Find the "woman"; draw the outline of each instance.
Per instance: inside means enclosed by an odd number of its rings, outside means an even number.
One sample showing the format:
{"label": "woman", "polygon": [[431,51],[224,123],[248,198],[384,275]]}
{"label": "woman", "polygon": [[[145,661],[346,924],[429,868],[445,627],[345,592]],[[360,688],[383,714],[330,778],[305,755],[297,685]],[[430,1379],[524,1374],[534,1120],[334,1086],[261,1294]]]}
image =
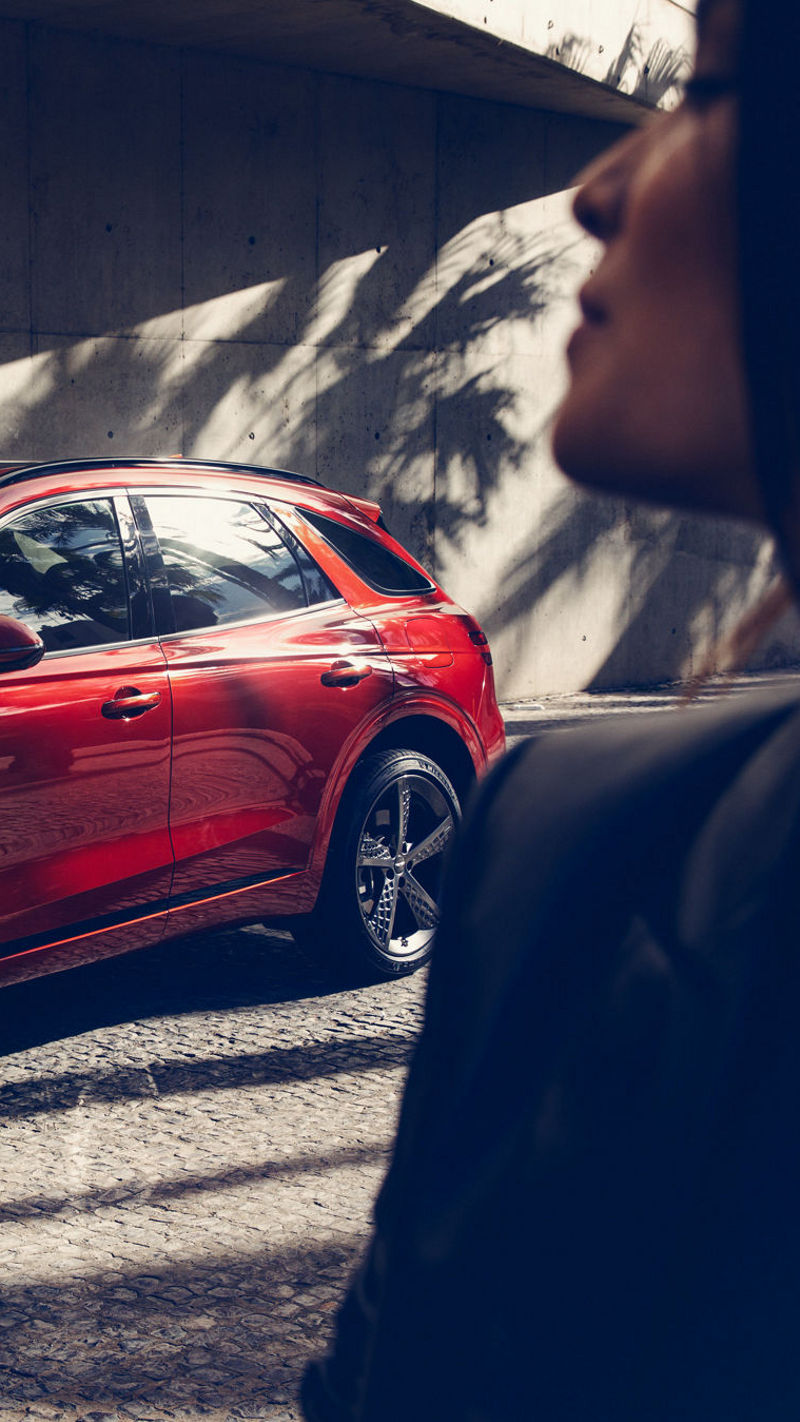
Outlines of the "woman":
{"label": "woman", "polygon": [[[771,1422],[800,1413],[800,989],[797,868],[800,831],[800,703],[785,692],[537,740],[508,757],[483,788],[454,858],[431,979],[425,1027],[407,1087],[394,1159],[377,1206],[374,1240],[341,1313],[334,1353],[306,1377],[303,1403],[312,1422],[458,1421]],[[557,420],[553,447],[566,473],[585,484],[673,505],[758,519],[776,531],[793,581],[800,575],[797,340],[800,291],[793,248],[799,233],[794,169],[779,178],[777,153],[797,150],[800,17],[794,7],[766,13],[754,0],[710,0],[699,5],[697,67],[681,109],[627,138],[585,174],[574,206],[579,221],[605,245],[602,260],[581,294],[582,323],[568,346],[571,384]]]}

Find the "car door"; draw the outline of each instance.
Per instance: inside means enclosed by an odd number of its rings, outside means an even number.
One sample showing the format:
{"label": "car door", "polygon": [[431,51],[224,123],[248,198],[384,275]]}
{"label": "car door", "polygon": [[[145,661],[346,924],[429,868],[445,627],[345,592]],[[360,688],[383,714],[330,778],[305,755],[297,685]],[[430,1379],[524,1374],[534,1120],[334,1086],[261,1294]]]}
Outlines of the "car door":
{"label": "car door", "polygon": [[94,494],[39,500],[0,521],[0,615],[17,619],[42,638],[46,655],[33,667],[0,672],[0,941],[3,953],[153,915],[137,935],[137,943],[153,942],[161,932],[158,908],[164,908],[171,884],[172,854],[168,828],[171,710],[165,660],[153,630],[135,526],[127,499]]}
{"label": "car door", "polygon": [[145,510],[136,500],[137,516],[148,521],[156,535],[168,587],[173,628],[162,635],[173,701],[174,737],[170,823],[176,862],[174,893],[176,899],[226,891],[302,868],[307,860],[321,801],[331,770],[345,747],[393,693],[393,670],[371,622],[354,614],[299,543],[258,500],[202,494],[147,493]]}

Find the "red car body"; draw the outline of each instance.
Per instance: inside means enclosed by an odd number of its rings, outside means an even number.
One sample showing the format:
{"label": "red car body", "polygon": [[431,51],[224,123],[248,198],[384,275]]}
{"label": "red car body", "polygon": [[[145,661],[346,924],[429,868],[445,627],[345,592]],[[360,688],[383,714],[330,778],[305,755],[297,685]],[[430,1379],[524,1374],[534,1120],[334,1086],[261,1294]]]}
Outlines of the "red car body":
{"label": "red car body", "polygon": [[[422,766],[433,761],[460,798],[505,746],[486,641],[478,626],[381,527],[377,506],[282,472],[181,460],[85,461],[0,469],[0,983],[14,982],[215,925],[311,914],[318,902],[331,841],[349,786],[369,767],[394,765],[389,752],[411,751]],[[397,581],[415,585],[387,591],[357,568],[361,552],[402,562]],[[358,873],[402,875],[404,845],[394,844],[391,870],[364,869],[372,843],[362,833]],[[258,601],[265,587],[287,602],[265,612]],[[240,553],[257,542],[258,570],[247,571]],[[203,532],[189,534],[200,509]],[[408,972],[417,960],[387,967]]]}

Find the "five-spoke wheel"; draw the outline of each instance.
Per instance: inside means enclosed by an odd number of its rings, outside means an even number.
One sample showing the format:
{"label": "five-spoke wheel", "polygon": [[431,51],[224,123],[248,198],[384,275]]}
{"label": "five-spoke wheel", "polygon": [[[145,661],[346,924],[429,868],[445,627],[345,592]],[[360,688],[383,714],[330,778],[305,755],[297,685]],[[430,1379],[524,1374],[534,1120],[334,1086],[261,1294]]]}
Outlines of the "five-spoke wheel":
{"label": "five-spoke wheel", "polygon": [[448,777],[433,760],[409,749],[375,753],[356,769],[342,805],[313,927],[323,949],[326,945],[359,960],[386,977],[414,971],[429,958],[438,919],[443,859],[460,817],[459,799]]}
{"label": "five-spoke wheel", "polygon": [[371,801],[365,813],[363,800],[354,858],[357,900],[364,929],[378,953],[390,959],[395,972],[408,960],[416,964],[428,951],[438,919],[438,900],[442,857],[452,837],[458,817],[458,803],[453,788],[437,766],[418,757],[404,757],[417,763],[412,767],[392,762],[370,783]]}

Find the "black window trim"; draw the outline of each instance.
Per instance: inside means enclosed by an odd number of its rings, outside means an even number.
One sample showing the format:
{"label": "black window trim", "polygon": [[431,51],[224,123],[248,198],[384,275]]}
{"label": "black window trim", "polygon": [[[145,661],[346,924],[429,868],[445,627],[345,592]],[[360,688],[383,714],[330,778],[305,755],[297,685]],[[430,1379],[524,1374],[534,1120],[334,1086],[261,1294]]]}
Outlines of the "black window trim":
{"label": "black window trim", "polygon": [[260,499],[255,506],[272,528],[276,535],[285,542],[294,556],[305,592],[308,600],[308,585],[302,563],[297,557],[296,548],[301,548],[306,558],[310,560],[326,583],[334,590],[335,597],[312,603],[307,600],[307,606],[327,606],[339,601],[346,601],[333,582],[326,570],[322,568],[312,554],[266,500]]}
{"label": "black window trim", "polygon": [[147,491],[132,487],[128,493],[143,552],[143,561],[152,612],[154,635],[160,640],[176,632],[170,589],[159,542],[152,523],[146,501]]}

